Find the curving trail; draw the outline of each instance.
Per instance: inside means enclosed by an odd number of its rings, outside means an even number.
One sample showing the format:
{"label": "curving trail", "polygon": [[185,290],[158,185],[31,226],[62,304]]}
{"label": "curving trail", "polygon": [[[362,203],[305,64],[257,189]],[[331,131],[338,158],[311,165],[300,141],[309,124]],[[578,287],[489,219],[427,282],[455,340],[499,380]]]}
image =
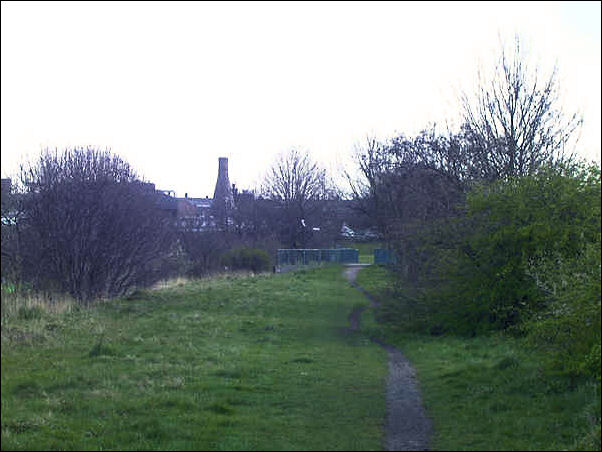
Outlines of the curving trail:
{"label": "curving trail", "polygon": [[[426,416],[422,402],[414,368],[398,349],[377,339],[371,338],[388,352],[389,362],[389,372],[386,397],[387,413],[385,432],[385,450],[407,451],[412,450],[428,450],[429,440],[432,430],[430,419]],[[345,276],[352,285],[362,292],[370,300],[372,308],[378,306],[378,302],[368,293],[356,283],[357,273],[365,266],[361,265],[350,265],[344,272]],[[355,309],[349,316],[350,330],[357,331],[360,327],[361,314],[367,307]]]}

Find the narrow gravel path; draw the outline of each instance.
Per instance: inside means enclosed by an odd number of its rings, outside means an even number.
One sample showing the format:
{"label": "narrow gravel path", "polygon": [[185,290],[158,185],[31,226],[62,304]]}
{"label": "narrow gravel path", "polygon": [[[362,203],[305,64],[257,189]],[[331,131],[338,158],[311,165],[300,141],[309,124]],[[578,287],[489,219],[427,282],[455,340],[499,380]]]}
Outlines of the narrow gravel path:
{"label": "narrow gravel path", "polygon": [[[424,411],[415,371],[409,362],[398,349],[377,339],[372,338],[373,341],[381,346],[388,352],[389,362],[389,370],[386,399],[387,411],[386,427],[384,445],[386,450],[406,451],[411,450],[428,450],[430,435],[432,431],[431,423]],[[344,272],[345,276],[352,285],[362,292],[371,302],[372,307],[378,306],[378,302],[360,286],[356,282],[357,273],[364,267],[360,265],[354,265],[348,267]],[[350,330],[356,331],[360,329],[361,314],[367,307],[355,309],[349,316]]]}

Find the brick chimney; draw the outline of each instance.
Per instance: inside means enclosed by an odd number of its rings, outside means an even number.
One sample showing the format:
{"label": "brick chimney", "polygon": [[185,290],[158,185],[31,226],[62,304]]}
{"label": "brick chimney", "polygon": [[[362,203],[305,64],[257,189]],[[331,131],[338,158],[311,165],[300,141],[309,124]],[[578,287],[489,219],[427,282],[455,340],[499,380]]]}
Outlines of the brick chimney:
{"label": "brick chimney", "polygon": [[213,206],[221,211],[223,209],[228,210],[233,207],[233,195],[228,173],[228,158],[220,157],[219,162],[218,175],[213,198]]}

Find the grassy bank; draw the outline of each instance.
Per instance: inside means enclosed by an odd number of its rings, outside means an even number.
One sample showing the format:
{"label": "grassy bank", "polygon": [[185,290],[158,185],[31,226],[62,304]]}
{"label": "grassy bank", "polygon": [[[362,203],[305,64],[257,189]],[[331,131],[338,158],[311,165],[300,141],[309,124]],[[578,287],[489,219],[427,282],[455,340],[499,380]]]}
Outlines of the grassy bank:
{"label": "grassy bank", "polygon": [[348,313],[366,300],[342,279],[340,266],[273,276],[228,277],[192,282],[158,290],[141,292],[125,300],[104,303],[90,309],[49,312],[37,308],[35,315],[11,317],[2,323],[2,450],[71,449],[94,450],[102,449],[323,450],[380,450],[385,407],[384,387],[387,368],[385,353],[360,334],[346,332]]}
{"label": "grassy bank", "polygon": [[[370,318],[370,334],[377,335],[400,348],[416,367],[427,411],[433,420],[435,431],[432,448],[436,450],[568,450],[580,449],[599,450],[600,432],[600,385],[584,381],[572,381],[566,377],[551,375],[545,371],[544,358],[519,340],[501,335],[471,338],[440,336],[409,335],[391,325],[377,324]],[[383,267],[370,267],[359,272],[358,283],[386,303],[391,301],[390,284],[391,276]],[[374,311],[366,311],[365,316],[372,316]]]}

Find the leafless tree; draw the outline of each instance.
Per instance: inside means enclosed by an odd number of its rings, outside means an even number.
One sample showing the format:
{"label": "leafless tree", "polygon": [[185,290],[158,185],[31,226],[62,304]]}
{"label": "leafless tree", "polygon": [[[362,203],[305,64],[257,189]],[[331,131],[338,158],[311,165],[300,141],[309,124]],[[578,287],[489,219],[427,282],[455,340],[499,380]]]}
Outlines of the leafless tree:
{"label": "leafless tree", "polygon": [[357,208],[372,219],[386,236],[392,225],[417,220],[423,221],[448,215],[453,212],[466,187],[475,177],[470,145],[462,134],[437,134],[434,128],[423,131],[414,138],[409,138],[403,135],[393,138],[390,142],[384,143],[372,138],[367,139],[365,146],[356,148],[355,158],[359,169],[360,177],[353,178],[348,176]]}
{"label": "leafless tree", "polygon": [[326,198],[328,191],[326,170],[320,167],[318,163],[313,161],[308,153],[302,153],[295,148],[279,155],[264,179],[263,190],[264,194],[271,199],[279,201],[288,206],[295,204],[302,208],[313,200]]}
{"label": "leafless tree", "polygon": [[509,55],[503,45],[494,73],[490,78],[485,77],[479,72],[478,87],[475,97],[464,93],[461,98],[466,131],[474,145],[473,149],[477,156],[476,162],[481,165],[488,178],[493,179],[532,174],[545,163],[553,164],[568,160],[572,157],[572,148],[575,143],[582,120],[576,113],[566,116],[559,103],[558,73],[556,67],[548,77],[542,77],[538,67],[530,67],[519,40],[516,36],[513,54]]}
{"label": "leafless tree", "polygon": [[432,245],[441,249],[446,247],[441,231],[453,229],[454,219],[461,213],[467,191],[476,182],[532,174],[547,165],[571,161],[570,142],[574,143],[581,120],[576,114],[566,117],[558,103],[559,92],[556,69],[542,84],[537,68],[532,71],[525,62],[518,38],[515,43],[514,54],[510,56],[503,50],[494,74],[490,80],[481,79],[474,101],[467,94],[463,96],[463,127],[457,132],[437,133],[434,126],[410,138],[402,135],[384,143],[370,137],[364,145],[356,149],[355,158],[360,177],[349,178],[357,208],[372,218],[386,238],[398,251],[402,273],[406,279],[413,280],[428,273],[429,258],[427,250]]}
{"label": "leafless tree", "polygon": [[22,166],[21,177],[24,215],[20,225],[22,231],[26,277],[37,285],[53,284],[55,288],[69,293],[77,299],[86,302],[96,298],[121,296],[133,287],[151,282],[160,270],[161,262],[173,249],[173,220],[160,207],[159,195],[152,184],[141,182],[127,162],[109,152],[92,149],[74,148],[61,153],[45,150],[37,162]]}
{"label": "leafless tree", "polygon": [[363,147],[357,147],[355,157],[361,177],[350,180],[356,208],[371,219],[383,235],[386,241],[398,251],[399,264],[406,279],[413,280],[425,270],[423,264],[428,260],[423,248],[426,226],[434,223],[447,221],[457,215],[461,208],[467,188],[476,177],[471,144],[462,133],[450,133],[438,134],[434,126],[414,137],[398,136],[384,143],[370,137]]}
{"label": "leafless tree", "polygon": [[262,192],[265,197],[277,203],[279,212],[279,227],[281,239],[287,246],[305,246],[311,235],[311,221],[319,222],[319,215],[322,205],[321,201],[333,198],[335,192],[324,168],[310,158],[309,154],[293,149],[279,155],[263,180]]}

